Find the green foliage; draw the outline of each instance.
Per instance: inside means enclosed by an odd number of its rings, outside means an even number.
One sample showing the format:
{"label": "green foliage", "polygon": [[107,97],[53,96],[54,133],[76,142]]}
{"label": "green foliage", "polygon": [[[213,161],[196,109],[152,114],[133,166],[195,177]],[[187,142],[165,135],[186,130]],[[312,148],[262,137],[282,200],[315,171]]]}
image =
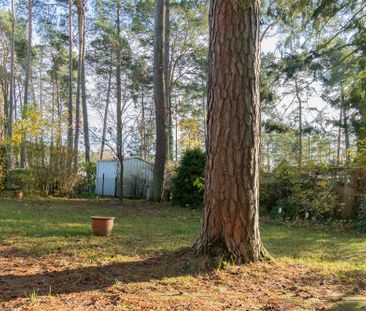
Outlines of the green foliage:
{"label": "green foliage", "polygon": [[280,199],[282,200],[278,201],[271,211],[271,217],[275,219],[292,219],[296,217],[297,211],[297,207],[293,203],[293,202],[288,199]]}
{"label": "green foliage", "polygon": [[19,190],[28,193],[34,190],[35,188],[35,179],[32,170],[26,169],[17,168],[9,171],[6,177],[6,185],[7,189],[14,190]]}
{"label": "green foliage", "polygon": [[366,233],[366,194],[362,199],[360,209],[360,215],[356,223],[356,228],[359,232],[364,233]]}
{"label": "green foliage", "polygon": [[203,201],[203,195],[204,191],[203,187],[203,183],[205,164],[205,154],[201,149],[197,148],[195,149],[190,149],[185,151],[181,159],[175,175],[172,179],[172,185],[173,203],[177,205],[184,206],[190,205],[191,206],[201,206]]}
{"label": "green foliage", "polygon": [[339,205],[336,190],[336,182],[331,178],[329,168],[325,166],[321,166],[309,165],[300,169],[297,167],[290,167],[287,162],[283,161],[273,172],[262,178],[261,195],[261,203],[263,206],[262,211],[267,211],[273,218],[292,219],[298,216],[303,218],[307,216],[311,218],[322,219],[334,218]]}
{"label": "green foliage", "polygon": [[86,177],[86,181],[88,186],[90,186],[95,185],[96,179],[96,163],[94,162],[85,162],[84,164],[83,162],[82,171],[85,173]]}
{"label": "green foliage", "polygon": [[7,156],[6,149],[4,145],[1,145],[0,148],[0,191],[4,189],[5,184],[6,170],[7,160]]}

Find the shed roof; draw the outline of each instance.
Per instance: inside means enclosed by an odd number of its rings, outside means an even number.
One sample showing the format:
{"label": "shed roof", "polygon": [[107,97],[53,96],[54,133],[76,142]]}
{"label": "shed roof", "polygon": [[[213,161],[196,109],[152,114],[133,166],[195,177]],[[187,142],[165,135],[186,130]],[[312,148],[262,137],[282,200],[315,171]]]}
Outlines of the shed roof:
{"label": "shed roof", "polygon": [[[140,160],[148,164],[153,166],[155,164],[153,163],[148,161],[142,158],[137,156],[132,156],[134,157],[125,157],[124,160],[131,160],[133,159]],[[98,160],[97,163],[100,162],[120,162],[116,159],[101,159],[103,160]]]}

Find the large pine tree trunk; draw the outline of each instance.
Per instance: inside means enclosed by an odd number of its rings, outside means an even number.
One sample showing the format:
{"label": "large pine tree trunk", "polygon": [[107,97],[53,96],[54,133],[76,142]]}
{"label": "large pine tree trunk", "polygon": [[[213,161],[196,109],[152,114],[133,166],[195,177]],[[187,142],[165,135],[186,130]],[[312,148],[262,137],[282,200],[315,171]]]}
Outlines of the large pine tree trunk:
{"label": "large pine tree trunk", "polygon": [[259,77],[260,69],[259,46],[259,0],[211,0],[210,17],[210,38],[209,61],[207,161],[206,170],[204,206],[205,215],[202,234],[195,245],[197,252],[214,256],[222,254],[231,256],[238,263],[245,263],[260,260],[265,257],[265,251],[262,245],[259,230],[259,168],[260,122]]}
{"label": "large pine tree trunk", "polygon": [[154,64],[153,68],[154,90],[155,111],[156,121],[156,146],[154,172],[153,195],[153,201],[159,201],[161,198],[167,155],[167,136],[168,138],[166,119],[166,95],[164,67],[164,57],[165,53],[164,48],[165,26],[164,28],[165,20],[164,18],[165,14],[164,12],[166,8],[164,4],[164,0],[155,0],[155,26],[154,49]]}

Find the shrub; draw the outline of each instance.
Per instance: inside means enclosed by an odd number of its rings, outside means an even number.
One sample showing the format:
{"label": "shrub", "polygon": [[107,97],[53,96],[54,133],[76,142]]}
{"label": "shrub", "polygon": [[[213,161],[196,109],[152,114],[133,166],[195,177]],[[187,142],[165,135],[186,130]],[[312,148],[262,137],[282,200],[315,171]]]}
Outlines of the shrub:
{"label": "shrub", "polygon": [[32,170],[26,169],[17,168],[9,171],[6,177],[6,188],[10,190],[20,190],[27,193],[32,192],[35,188],[35,179]]}
{"label": "shrub", "polygon": [[279,201],[278,201],[271,211],[271,217],[275,219],[292,219],[296,217],[297,211],[296,205],[292,204],[294,203],[287,199],[283,199]]}
{"label": "shrub", "polygon": [[35,185],[36,189],[40,191],[42,195],[47,196],[51,195],[58,196],[73,196],[77,193],[82,192],[87,186],[87,181],[85,177],[80,174],[76,172],[71,172],[69,175],[66,170],[56,170],[52,167],[48,166],[38,166],[34,171]]}
{"label": "shrub", "polygon": [[[278,218],[290,219],[298,216],[303,218],[308,213],[308,217],[314,217],[317,219],[325,219],[333,218],[337,210],[338,202],[338,196],[336,192],[336,183],[330,174],[329,167],[318,165],[309,165],[302,168],[292,167],[284,160],[272,173],[262,174],[260,191],[261,207],[261,212],[265,211],[273,217]],[[279,208],[281,208],[282,213],[278,213]]]}
{"label": "shrub", "polygon": [[260,204],[262,213],[272,213],[273,208],[282,200],[286,199],[287,200],[292,193],[296,184],[300,179],[299,171],[297,168],[295,169],[289,165],[287,161],[283,161],[270,173],[265,173],[261,172],[260,197]]}
{"label": "shrub", "polygon": [[6,149],[4,145],[0,145],[0,191],[2,191],[4,189],[5,185],[5,181],[7,162],[7,154]]}
{"label": "shrub", "polygon": [[366,195],[362,198],[361,203],[359,216],[356,222],[356,228],[359,232],[364,233],[366,233]]}
{"label": "shrub", "polygon": [[188,205],[196,207],[202,206],[204,189],[203,188],[203,182],[205,166],[205,154],[201,149],[198,148],[194,149],[190,149],[185,151],[181,159],[175,175],[172,179],[172,186],[171,188],[173,196],[173,203],[184,207]]}

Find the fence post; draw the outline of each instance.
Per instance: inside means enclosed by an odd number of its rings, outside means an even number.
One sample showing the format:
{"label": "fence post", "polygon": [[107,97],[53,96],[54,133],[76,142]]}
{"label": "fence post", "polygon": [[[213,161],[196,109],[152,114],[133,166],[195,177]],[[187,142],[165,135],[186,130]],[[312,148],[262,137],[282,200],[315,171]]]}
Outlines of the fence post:
{"label": "fence post", "polygon": [[115,197],[117,197],[117,190],[118,182],[118,178],[116,175],[115,180]]}
{"label": "fence post", "polygon": [[102,198],[104,195],[104,184],[105,176],[103,173],[102,178]]}

